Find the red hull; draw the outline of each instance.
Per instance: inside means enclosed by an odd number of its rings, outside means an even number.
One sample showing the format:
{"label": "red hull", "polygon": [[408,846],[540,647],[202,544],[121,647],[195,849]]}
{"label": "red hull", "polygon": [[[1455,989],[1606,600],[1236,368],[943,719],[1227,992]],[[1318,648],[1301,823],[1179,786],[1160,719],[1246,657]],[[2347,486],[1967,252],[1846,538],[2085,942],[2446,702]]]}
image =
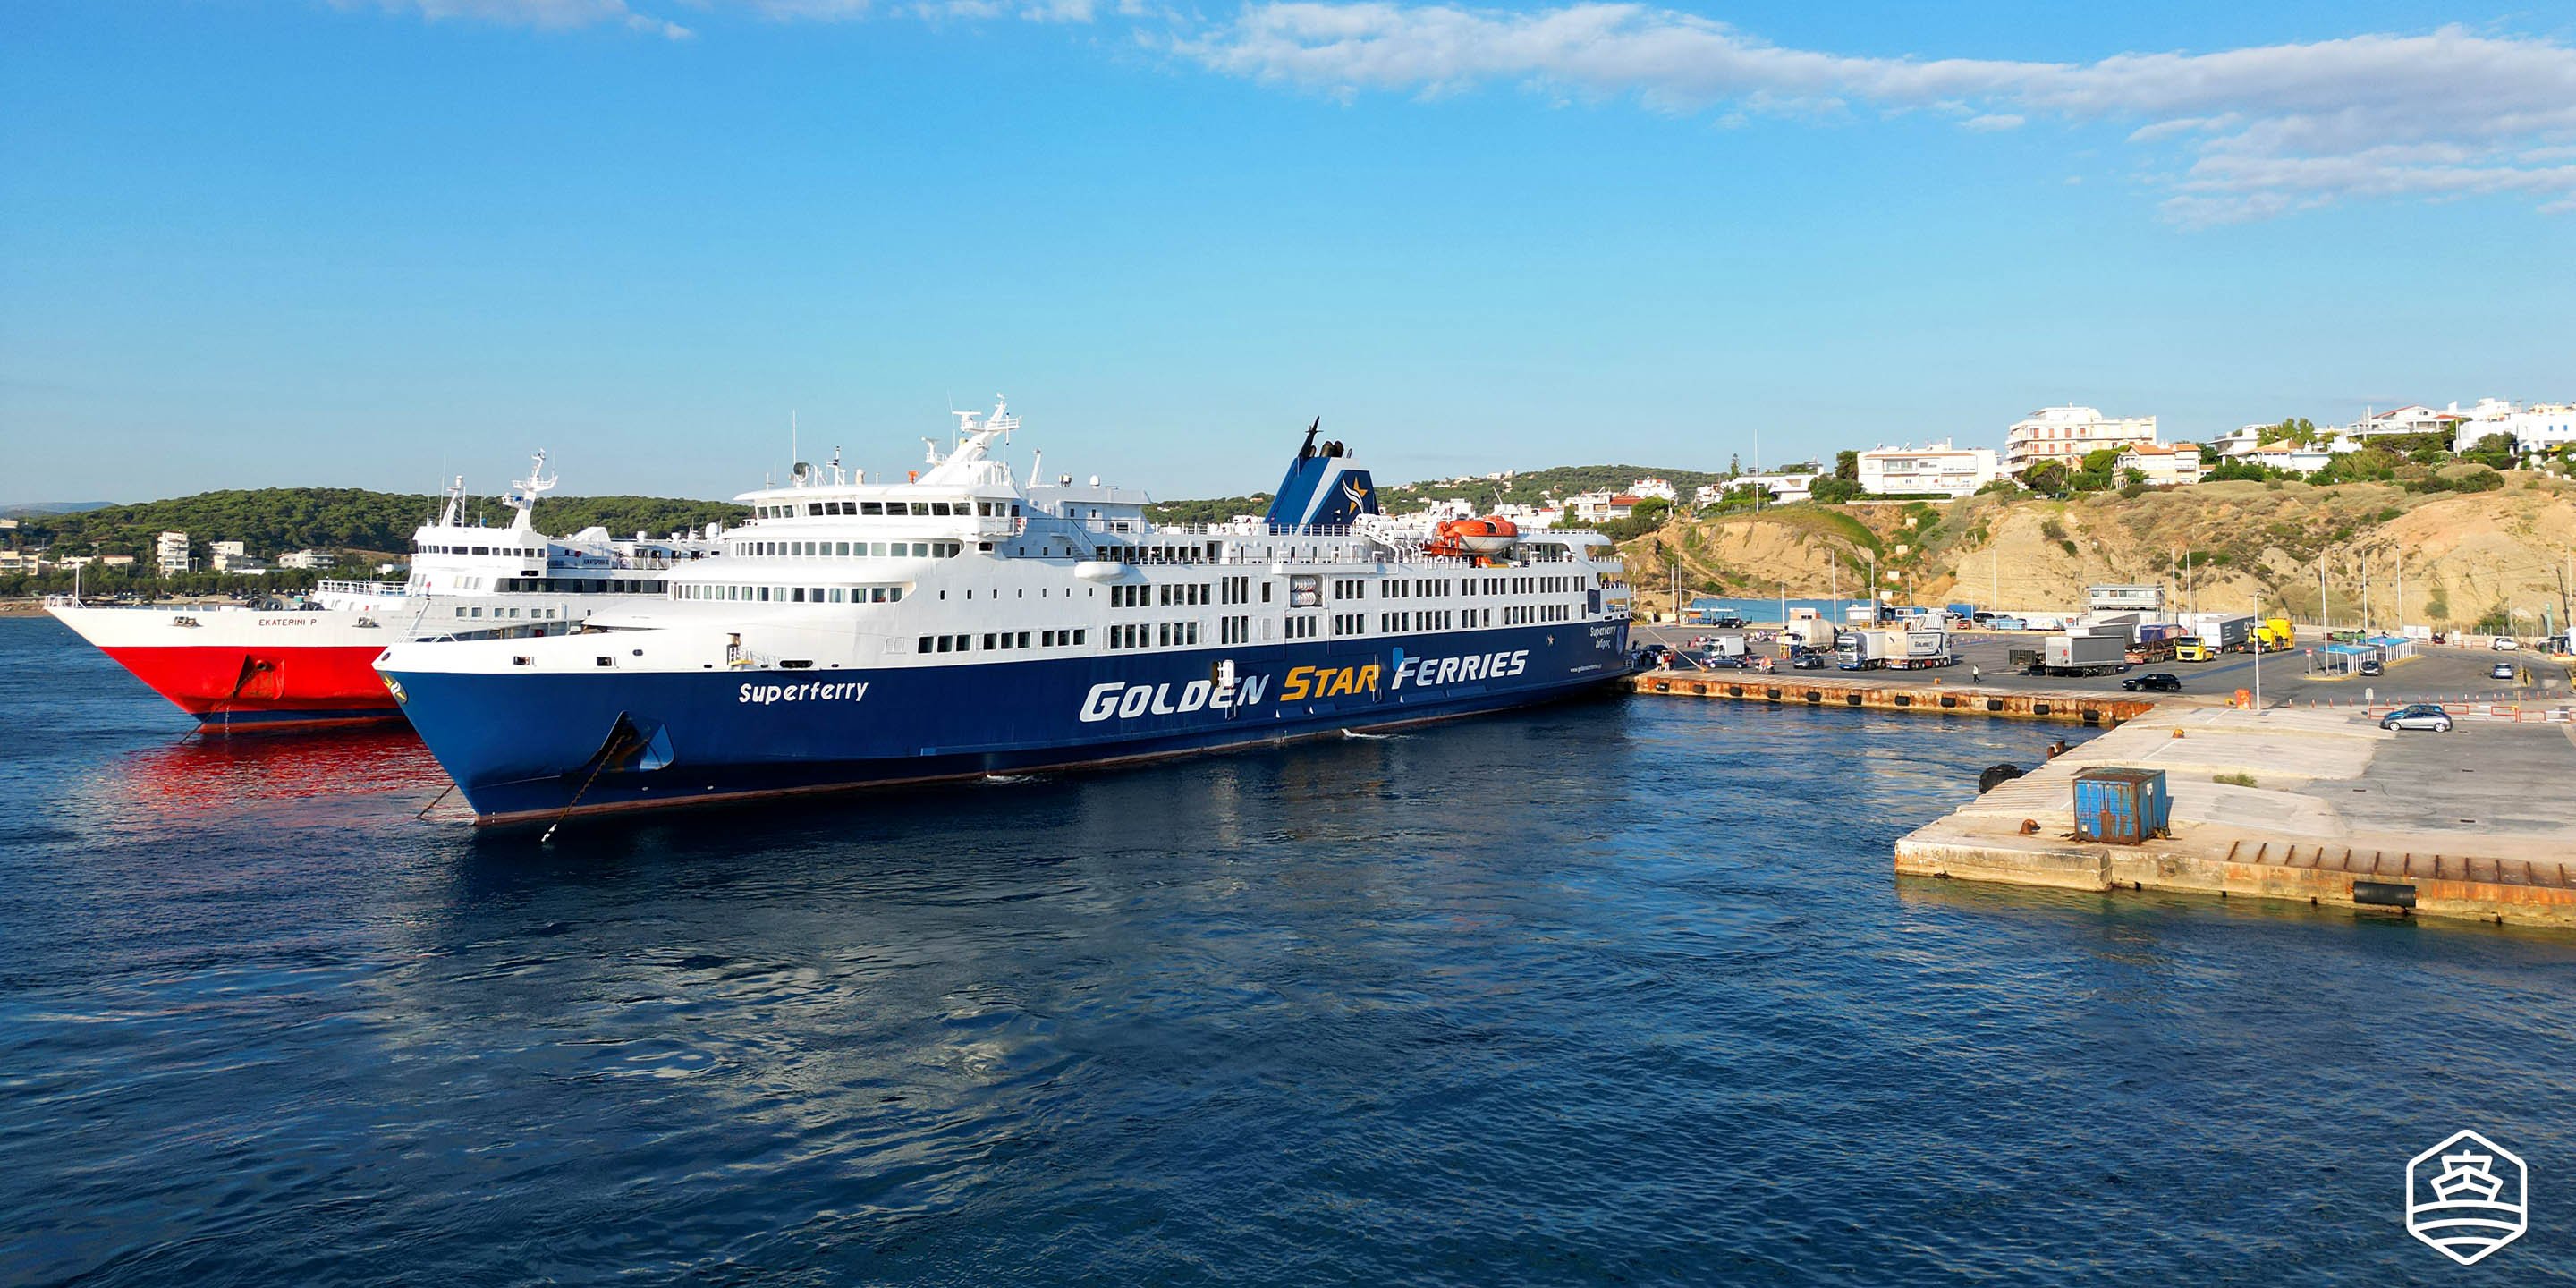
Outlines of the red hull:
{"label": "red hull", "polygon": [[209,726],[264,729],[399,718],[399,708],[371,664],[382,651],[378,646],[334,646],[255,648],[217,646],[111,647],[104,652],[156,691]]}

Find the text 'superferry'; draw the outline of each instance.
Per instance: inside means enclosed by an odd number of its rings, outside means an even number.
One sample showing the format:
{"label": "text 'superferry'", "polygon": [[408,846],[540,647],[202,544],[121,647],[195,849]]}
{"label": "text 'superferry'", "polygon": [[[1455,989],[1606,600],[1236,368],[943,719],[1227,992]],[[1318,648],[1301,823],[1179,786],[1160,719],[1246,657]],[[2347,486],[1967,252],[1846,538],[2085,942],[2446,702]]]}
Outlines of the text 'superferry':
{"label": "text 'superferry'", "polygon": [[549,537],[535,528],[531,517],[539,495],[555,486],[540,452],[530,475],[502,499],[515,513],[504,529],[466,522],[462,479],[450,486],[441,516],[415,530],[407,580],[400,582],[322,581],[313,594],[256,605],[166,606],[85,603],[76,595],[51,597],[47,610],[214,733],[283,730],[359,721],[400,719],[400,711],[371,665],[387,645],[400,640],[531,636],[563,633],[602,609],[636,598],[662,599],[670,571],[720,550],[720,530],[624,540],[593,527],[568,538]]}
{"label": "text 'superferry'", "polygon": [[999,404],[988,419],[961,412],[957,445],[900,484],[799,464],[786,485],[741,495],[754,518],[724,535],[724,557],[671,569],[664,598],[594,615],[571,635],[536,639],[396,643],[375,663],[389,689],[483,822],[1161,757],[1456,716],[1536,703],[1626,673],[1629,603],[1615,551],[1595,532],[1521,532],[1493,520],[1411,527],[1380,512],[1368,472],[1311,428],[1265,517],[1208,525],[1158,525],[1144,518],[1144,494],[1063,476],[1023,487],[989,449],[1018,422]]}

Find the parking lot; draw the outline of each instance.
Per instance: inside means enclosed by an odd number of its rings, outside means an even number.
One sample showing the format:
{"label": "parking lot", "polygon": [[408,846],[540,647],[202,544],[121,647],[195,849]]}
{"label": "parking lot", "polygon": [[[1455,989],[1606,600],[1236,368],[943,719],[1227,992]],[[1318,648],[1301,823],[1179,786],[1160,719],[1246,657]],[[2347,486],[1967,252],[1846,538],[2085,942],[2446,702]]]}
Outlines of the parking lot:
{"label": "parking lot", "polygon": [[[2436,646],[2390,666],[2383,677],[2329,679],[2310,675],[2302,649],[2264,655],[2228,654],[2210,662],[2160,662],[2133,666],[2126,675],[2083,677],[2022,675],[2008,664],[2010,650],[2039,648],[2043,633],[1962,633],[1951,636],[1957,666],[1927,671],[1873,671],[1873,681],[1968,683],[2001,690],[2120,691],[2122,678],[2160,671],[2177,676],[2184,693],[2224,697],[2239,689],[2255,689],[2258,664],[2264,702],[2380,702],[2492,700],[2574,700],[2567,667],[2527,651],[2502,653]],[[1701,627],[1639,626],[1633,631],[1634,641],[1682,647],[1701,637],[1744,634]],[[2489,672],[2497,661],[2515,666],[2516,680],[2493,679]],[[1776,645],[1755,644],[1754,651],[1776,653]]]}
{"label": "parking lot", "polygon": [[2471,827],[2482,833],[2561,833],[2576,826],[2576,803],[2562,787],[2576,772],[2576,742],[2565,725],[2473,721],[2460,724],[2452,732],[2406,731],[2379,745],[2366,770],[2356,778],[2314,781],[2296,790],[2330,804],[2359,831],[2446,832]]}

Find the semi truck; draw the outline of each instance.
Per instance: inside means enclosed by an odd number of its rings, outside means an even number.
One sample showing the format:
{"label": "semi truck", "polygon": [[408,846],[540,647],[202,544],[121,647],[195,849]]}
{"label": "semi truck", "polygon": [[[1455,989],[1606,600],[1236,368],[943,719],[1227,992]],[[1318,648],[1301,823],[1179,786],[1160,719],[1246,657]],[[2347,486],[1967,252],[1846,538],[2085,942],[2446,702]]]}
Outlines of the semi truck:
{"label": "semi truck", "polygon": [[1909,630],[1859,630],[1842,632],[1837,646],[1839,670],[1943,668],[1955,663],[1946,632],[1932,629]]}
{"label": "semi truck", "polygon": [[2043,641],[2040,663],[2032,673],[2046,675],[2100,675],[2116,673],[2127,665],[2125,655],[2129,643],[2124,633],[2085,633],[2069,632],[2050,636]]}
{"label": "semi truck", "polygon": [[2252,628],[2250,643],[2253,648],[2263,652],[2282,652],[2294,647],[2296,637],[2292,624],[2288,619],[2276,617],[2260,621]]}
{"label": "semi truck", "polygon": [[[2181,620],[2189,635],[2197,640],[2209,653],[2245,651],[2250,645],[2258,619],[2247,614],[2213,613],[2186,614]],[[2209,660],[2205,658],[2190,658],[2184,660]]]}

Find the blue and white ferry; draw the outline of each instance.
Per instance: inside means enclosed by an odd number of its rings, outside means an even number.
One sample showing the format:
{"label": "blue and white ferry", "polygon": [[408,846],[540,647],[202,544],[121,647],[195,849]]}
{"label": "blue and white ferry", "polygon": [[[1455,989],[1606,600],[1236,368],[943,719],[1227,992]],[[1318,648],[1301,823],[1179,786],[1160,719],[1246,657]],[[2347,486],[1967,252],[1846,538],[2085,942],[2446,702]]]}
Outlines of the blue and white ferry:
{"label": "blue and white ferry", "polygon": [[1412,525],[1381,513],[1368,471],[1311,427],[1266,516],[1205,525],[1153,524],[1142,492],[1061,477],[1022,485],[991,449],[1018,422],[999,404],[988,418],[961,412],[957,443],[900,483],[798,464],[787,484],[741,495],[754,518],[723,535],[725,557],[672,568],[665,598],[591,616],[575,633],[553,638],[395,643],[375,664],[410,720],[484,822],[1128,761],[1394,726],[1543,702],[1627,672],[1629,603],[1615,550],[1596,532],[1518,532],[1493,520]]}

